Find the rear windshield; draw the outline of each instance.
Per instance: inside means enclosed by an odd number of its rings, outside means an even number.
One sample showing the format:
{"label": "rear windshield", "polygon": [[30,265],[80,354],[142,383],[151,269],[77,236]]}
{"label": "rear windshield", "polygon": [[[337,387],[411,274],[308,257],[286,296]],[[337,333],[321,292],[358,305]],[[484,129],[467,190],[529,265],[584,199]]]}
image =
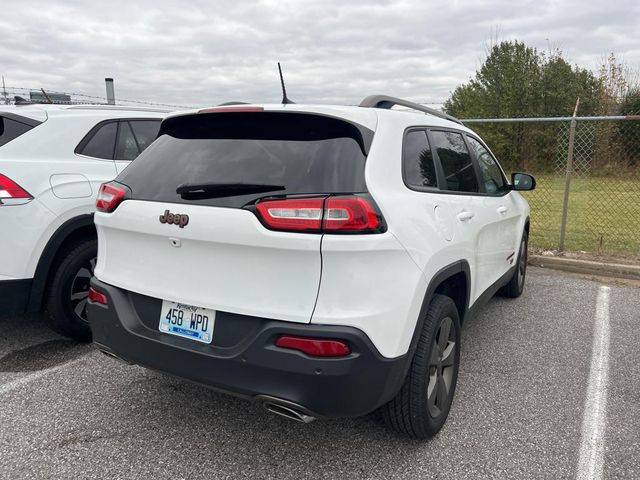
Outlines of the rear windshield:
{"label": "rear windshield", "polygon": [[13,140],[24,133],[32,129],[36,125],[40,123],[32,120],[15,115],[10,115],[0,114],[0,146],[1,146]]}
{"label": "rear windshield", "polygon": [[[174,117],[163,123],[157,140],[128,167],[117,180],[129,187],[134,199],[179,203],[190,203],[239,208],[264,196],[304,194],[366,192],[364,173],[366,156],[373,134],[370,130],[335,118],[309,114],[265,112],[226,112]],[[175,191],[182,184],[259,184],[278,185],[284,188],[272,193],[254,193],[212,198],[184,198]]]}

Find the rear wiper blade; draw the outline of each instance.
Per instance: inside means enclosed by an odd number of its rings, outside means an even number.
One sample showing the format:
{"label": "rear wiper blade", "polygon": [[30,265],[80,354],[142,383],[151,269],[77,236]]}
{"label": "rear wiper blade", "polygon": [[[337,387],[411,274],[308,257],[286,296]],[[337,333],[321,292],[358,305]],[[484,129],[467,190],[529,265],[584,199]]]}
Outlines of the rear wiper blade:
{"label": "rear wiper blade", "polygon": [[236,182],[236,183],[229,182],[227,183],[185,183],[178,186],[175,192],[185,199],[202,199],[226,197],[240,195],[278,191],[287,189],[284,185],[265,184]]}

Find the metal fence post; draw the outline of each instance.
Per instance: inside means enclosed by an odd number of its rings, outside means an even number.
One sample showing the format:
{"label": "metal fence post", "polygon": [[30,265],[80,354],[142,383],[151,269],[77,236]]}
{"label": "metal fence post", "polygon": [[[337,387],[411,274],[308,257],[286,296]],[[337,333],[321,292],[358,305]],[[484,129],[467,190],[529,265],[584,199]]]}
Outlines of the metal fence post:
{"label": "metal fence post", "polygon": [[573,159],[575,138],[576,124],[577,124],[576,119],[579,103],[579,99],[578,97],[570,123],[569,138],[567,162],[566,167],[564,191],[561,226],[560,230],[559,251],[564,251],[565,243],[565,238],[570,187],[570,180],[573,169]]}

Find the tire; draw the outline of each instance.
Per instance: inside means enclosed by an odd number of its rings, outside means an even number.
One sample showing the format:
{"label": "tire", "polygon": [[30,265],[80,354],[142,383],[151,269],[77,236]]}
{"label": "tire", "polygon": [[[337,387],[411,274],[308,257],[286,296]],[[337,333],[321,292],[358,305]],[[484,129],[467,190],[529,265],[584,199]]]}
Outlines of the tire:
{"label": "tire", "polygon": [[93,274],[97,253],[97,240],[90,240],[75,245],[63,252],[58,262],[55,263],[46,295],[43,313],[43,320],[55,331],[65,336],[81,341],[88,342],[92,337],[90,327],[86,317],[86,306],[90,279]]}
{"label": "tire", "polygon": [[516,269],[513,275],[510,279],[509,282],[498,291],[498,295],[509,298],[517,298],[523,293],[525,282],[528,257],[528,234],[526,230],[523,233],[516,263]]}
{"label": "tire", "polygon": [[458,311],[452,299],[444,295],[436,294],[430,303],[412,362],[404,382],[397,396],[381,408],[382,417],[389,428],[413,438],[426,439],[436,435],[444,424],[448,416],[455,392],[459,366],[460,352],[460,323]]}

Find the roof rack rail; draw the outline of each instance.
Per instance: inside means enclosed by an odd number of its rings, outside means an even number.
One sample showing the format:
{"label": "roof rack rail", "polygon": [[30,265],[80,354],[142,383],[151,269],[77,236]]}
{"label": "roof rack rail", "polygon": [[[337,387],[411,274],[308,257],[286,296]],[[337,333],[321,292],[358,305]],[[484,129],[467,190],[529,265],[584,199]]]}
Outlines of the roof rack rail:
{"label": "roof rack rail", "polygon": [[454,122],[462,125],[463,123],[457,118],[440,111],[406,100],[394,97],[383,95],[371,95],[362,100],[362,102],[358,105],[361,107],[373,108],[390,109],[395,105],[403,106]]}
{"label": "roof rack rail", "polygon": [[149,107],[137,106],[115,105],[97,104],[76,104],[72,105],[66,105],[68,110],[98,110],[121,111],[132,111],[147,112],[166,113],[170,113],[174,111],[170,109],[164,108]]}

